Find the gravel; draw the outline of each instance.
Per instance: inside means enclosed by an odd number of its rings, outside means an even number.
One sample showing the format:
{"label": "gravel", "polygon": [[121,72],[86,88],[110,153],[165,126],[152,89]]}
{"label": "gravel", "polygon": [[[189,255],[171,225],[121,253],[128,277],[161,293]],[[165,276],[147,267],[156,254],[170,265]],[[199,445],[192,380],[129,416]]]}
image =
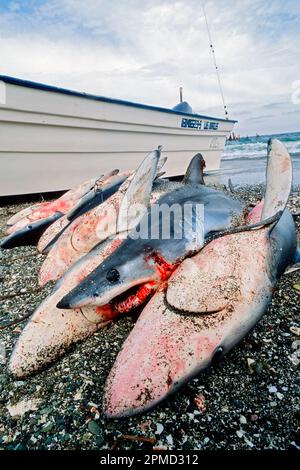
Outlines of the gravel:
{"label": "gravel", "polygon": [[[128,419],[107,421],[104,417],[101,408],[103,385],[123,342],[134,325],[135,318],[125,317],[99,331],[86,341],[76,346],[63,358],[42,372],[24,380],[13,380],[7,373],[6,364],[12,348],[25,322],[0,330],[0,449],[142,449],[146,451],[153,448],[193,450],[198,449],[281,449],[300,448],[299,426],[300,410],[300,381],[297,369],[297,352],[299,348],[299,308],[300,292],[292,286],[299,284],[299,271],[281,277],[268,312],[249,335],[228,355],[217,365],[203,372],[172,397],[147,414]],[[34,309],[51,290],[51,285],[37,292],[37,273],[43,259],[32,246],[0,251],[0,309],[0,325],[20,318]],[[263,186],[235,188],[236,195],[254,203],[261,197]],[[4,225],[9,216],[30,204],[0,206],[0,226]],[[300,193],[296,191],[290,197],[289,208],[295,212],[300,206]],[[296,226],[300,235],[299,218]]]}

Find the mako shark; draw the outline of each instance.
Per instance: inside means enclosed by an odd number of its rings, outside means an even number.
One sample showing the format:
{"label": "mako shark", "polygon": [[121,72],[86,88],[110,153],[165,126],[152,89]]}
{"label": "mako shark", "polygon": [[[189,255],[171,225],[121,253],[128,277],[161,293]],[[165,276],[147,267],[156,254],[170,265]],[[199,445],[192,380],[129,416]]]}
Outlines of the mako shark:
{"label": "mako shark", "polygon": [[21,229],[17,230],[4,238],[0,243],[0,248],[5,249],[9,249],[18,247],[23,246],[32,246],[36,245],[39,239],[42,234],[47,228],[58,220],[63,216],[63,212],[55,212],[54,214],[44,219],[38,220],[27,225]]}
{"label": "mako shark", "polygon": [[[44,254],[47,254],[64,231],[74,219],[82,215],[89,210],[97,206],[99,200],[101,204],[114,193],[108,188],[105,190],[97,184],[96,184],[92,191],[91,191],[81,199],[75,208],[52,224],[43,234],[38,243],[37,246],[38,251]],[[157,172],[155,182],[159,181],[159,177],[164,173],[160,171],[167,159],[167,157],[159,159],[157,166]],[[131,172],[125,172],[119,175],[121,181],[122,176],[124,180],[133,173]],[[119,189],[119,185],[117,185],[115,190]]]}
{"label": "mako shark", "polygon": [[[101,242],[115,235],[120,230],[120,215],[128,213],[128,208],[124,207],[130,199],[128,191],[135,193],[134,187],[139,187],[139,192],[138,201],[143,200],[143,195],[147,198],[152,189],[153,181],[156,175],[156,166],[153,174],[153,167],[148,166],[148,160],[146,158],[137,172],[132,173],[120,187],[117,192],[110,197],[102,204],[75,219],[64,231],[50,251],[40,270],[39,281],[41,286],[52,280],[57,280],[79,259]],[[149,154],[155,160],[157,166],[161,153],[160,148]],[[144,164],[147,171],[142,170]],[[151,173],[152,179],[148,178]],[[136,201],[132,201],[133,206]]]}
{"label": "mako shark", "polygon": [[[7,229],[8,236],[3,239],[0,243],[0,247],[4,249],[14,248],[20,246],[36,245],[42,234],[53,224],[63,218],[65,213],[72,215],[75,208],[85,206],[85,199],[92,200],[95,191],[90,189],[92,182],[95,186],[95,178],[87,182],[83,183],[75,189],[71,190],[56,200],[45,204],[30,207],[28,212],[21,211],[22,217]],[[105,183],[107,184],[112,177],[119,172],[115,169],[97,180],[97,187],[102,188]],[[17,213],[15,217],[19,215]]]}
{"label": "mako shark", "polygon": [[[89,253],[77,261],[72,267],[59,281],[55,286],[52,292],[35,311],[22,332],[14,348],[9,364],[9,371],[16,376],[22,377],[34,372],[63,354],[70,345],[89,336],[113,319],[113,314],[96,307],[90,307],[69,311],[65,311],[56,308],[57,302],[71,289],[84,278],[100,263],[115,250],[122,241],[123,233],[117,233],[113,239],[99,244]],[[146,210],[149,202],[157,164],[160,153],[156,151],[148,155],[137,170],[126,192],[125,196],[129,204],[138,203]],[[137,220],[133,218],[128,221],[128,230],[132,229]],[[142,217],[142,212],[136,217]],[[125,227],[119,225],[121,229]]]}
{"label": "mako shark", "polygon": [[169,280],[150,301],[141,314],[134,328],[125,342],[108,377],[105,388],[104,409],[109,418],[119,418],[143,412],[153,407],[234,347],[254,326],[265,312],[271,300],[277,281],[287,267],[299,259],[295,226],[292,215],[285,209],[291,188],[292,176],[291,158],[282,143],[273,139],[269,144],[268,153],[267,183],[264,201],[260,202],[248,216],[248,227],[213,240],[193,257],[185,259]]}
{"label": "mako shark", "polygon": [[[56,212],[66,213],[79,202],[78,201],[94,187],[97,178],[93,178],[88,180],[63,194],[61,197],[53,201],[45,201],[33,205],[20,211],[11,217],[7,222],[7,228],[6,233],[9,235],[15,231],[23,228],[30,223],[43,219],[52,215]],[[102,175],[100,179],[104,176]]]}
{"label": "mako shark", "polygon": [[41,238],[37,246],[38,250],[44,254],[48,254],[51,249],[65,230],[70,226],[73,221],[94,208],[102,204],[111,196],[118,191],[123,182],[127,179],[130,174],[129,172],[116,173],[106,180],[104,185],[97,182],[97,184],[93,189],[82,198],[80,200],[76,206],[68,212],[65,216],[58,220],[47,229]]}
{"label": "mako shark", "polygon": [[[203,183],[203,170],[205,163],[201,154],[197,154],[192,160],[185,175],[183,186],[162,196],[155,205],[151,206],[135,230],[112,254],[76,287],[58,303],[58,308],[69,309],[78,308],[89,305],[108,308],[120,314],[127,313],[145,303],[149,298],[159,287],[161,283],[165,282],[183,259],[200,250],[209,236],[225,229],[242,224],[247,210],[246,203],[236,200],[222,192],[212,188],[206,187]],[[143,233],[143,236],[137,238],[135,233]],[[174,216],[170,213],[169,209],[174,210]]]}

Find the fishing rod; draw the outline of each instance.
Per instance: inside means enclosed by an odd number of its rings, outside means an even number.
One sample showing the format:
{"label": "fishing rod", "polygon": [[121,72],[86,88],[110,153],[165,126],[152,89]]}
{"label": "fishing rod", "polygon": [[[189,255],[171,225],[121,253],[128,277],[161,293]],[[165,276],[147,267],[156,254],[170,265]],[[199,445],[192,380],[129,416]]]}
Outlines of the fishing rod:
{"label": "fishing rod", "polygon": [[201,4],[206,25],[210,48],[216,73],[219,86],[220,93],[223,105],[225,115],[226,119],[229,119],[229,115],[225,100],[221,79],[217,62],[215,54],[214,46],[213,46],[211,33],[210,30],[206,12],[205,7],[203,0],[201,0]]}

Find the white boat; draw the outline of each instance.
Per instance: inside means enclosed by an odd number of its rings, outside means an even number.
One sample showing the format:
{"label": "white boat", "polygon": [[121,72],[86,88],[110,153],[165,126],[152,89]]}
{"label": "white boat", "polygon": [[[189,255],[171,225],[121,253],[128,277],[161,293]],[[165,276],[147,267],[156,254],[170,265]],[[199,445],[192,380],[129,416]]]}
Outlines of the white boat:
{"label": "white boat", "polygon": [[134,169],[147,153],[162,144],[164,154],[169,158],[165,167],[167,177],[183,174],[192,156],[199,152],[203,155],[207,165],[206,170],[211,171],[219,169],[221,155],[227,138],[230,134],[236,121],[195,114],[187,103],[181,103],[172,109],[157,107],[78,92],[0,75],[0,196],[34,193],[65,190],[90,177],[98,175],[114,168],[125,169]]}

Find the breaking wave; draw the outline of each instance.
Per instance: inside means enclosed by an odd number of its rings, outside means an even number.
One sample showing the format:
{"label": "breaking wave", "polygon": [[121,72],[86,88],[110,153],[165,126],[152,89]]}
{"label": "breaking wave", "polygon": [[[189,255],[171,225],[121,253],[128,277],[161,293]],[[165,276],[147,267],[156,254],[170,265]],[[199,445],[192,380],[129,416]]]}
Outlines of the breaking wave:
{"label": "breaking wave", "polygon": [[297,133],[268,135],[256,137],[241,138],[239,141],[227,142],[225,149],[221,158],[225,160],[246,159],[262,159],[266,157],[267,153],[267,143],[270,138],[276,138],[284,142],[287,148],[291,155],[300,154],[300,132]]}

